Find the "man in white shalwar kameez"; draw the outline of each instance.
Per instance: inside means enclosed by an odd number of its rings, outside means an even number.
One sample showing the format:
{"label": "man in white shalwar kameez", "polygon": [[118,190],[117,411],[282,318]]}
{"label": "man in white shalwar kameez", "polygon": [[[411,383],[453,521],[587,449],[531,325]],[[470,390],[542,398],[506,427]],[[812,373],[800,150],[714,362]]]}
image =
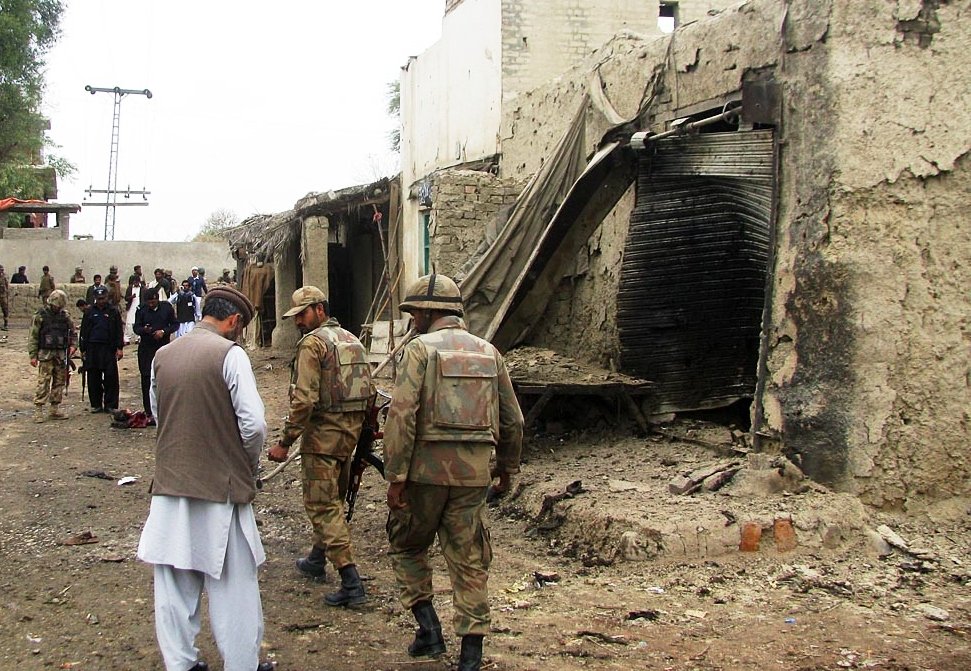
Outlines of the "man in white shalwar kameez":
{"label": "man in white shalwar kameez", "polygon": [[195,640],[200,630],[200,605],[203,588],[208,594],[212,632],[227,671],[271,671],[272,663],[258,661],[263,632],[263,618],[257,571],[265,558],[251,502],[255,496],[255,474],[266,433],[265,412],[247,354],[234,342],[253,315],[253,308],[244,295],[230,287],[221,287],[208,295],[201,322],[193,332],[160,349],[153,362],[150,395],[152,410],[159,423],[150,513],[139,543],[137,558],[154,565],[156,632],[166,671],[203,671],[209,667],[199,659]]}

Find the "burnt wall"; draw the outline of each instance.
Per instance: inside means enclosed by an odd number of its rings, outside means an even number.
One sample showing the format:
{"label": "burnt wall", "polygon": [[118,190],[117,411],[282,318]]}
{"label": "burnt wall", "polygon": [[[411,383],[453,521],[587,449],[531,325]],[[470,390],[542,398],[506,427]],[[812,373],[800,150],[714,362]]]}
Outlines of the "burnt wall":
{"label": "burnt wall", "polygon": [[[971,401],[971,351],[967,324],[971,309],[971,220],[967,207],[970,184],[966,155],[971,147],[971,121],[962,113],[971,84],[970,28],[958,4],[930,0],[906,2],[754,0],[678,30],[672,39],[617,36],[580,68],[519,98],[503,119],[501,175],[525,178],[535,171],[565,127],[596,70],[600,89],[620,116],[631,117],[645,91],[651,103],[640,127],[662,132],[672,118],[719,108],[753,77],[768,77],[777,82],[781,103],[773,122],[779,142],[778,190],[754,427],[764,451],[784,451],[821,483],[859,494],[867,503],[890,509],[914,509],[929,500],[971,496],[971,464],[967,455]],[[629,193],[602,225],[560,287],[530,340],[600,364],[614,360],[618,267],[633,199]],[[602,102],[588,104],[588,145],[591,150],[610,124]]]}

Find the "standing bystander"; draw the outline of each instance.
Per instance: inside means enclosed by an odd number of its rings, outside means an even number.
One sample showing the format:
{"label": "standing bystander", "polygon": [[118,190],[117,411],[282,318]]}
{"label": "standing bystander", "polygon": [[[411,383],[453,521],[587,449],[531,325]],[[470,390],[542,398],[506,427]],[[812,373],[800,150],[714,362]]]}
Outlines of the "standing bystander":
{"label": "standing bystander", "polygon": [[118,308],[108,303],[107,288],[102,286],[95,291],[95,301],[83,314],[80,330],[80,346],[85,373],[87,375],[89,399],[92,412],[109,412],[118,408],[119,398],[119,383],[118,362],[123,356],[123,342],[122,319]]}
{"label": "standing bystander", "polygon": [[35,412],[34,422],[45,422],[44,405],[49,403],[50,407],[47,417],[51,419],[64,419],[68,417],[59,410],[68,379],[70,359],[76,348],[76,331],[72,320],[66,311],[67,297],[63,290],[54,289],[48,298],[45,305],[35,313],[28,339],[28,350],[30,358],[30,364],[38,369],[37,387],[34,398]]}
{"label": "standing bystander", "polygon": [[252,504],[256,492],[255,475],[266,433],[265,412],[248,355],[234,342],[253,315],[252,307],[242,294],[223,288],[208,297],[200,327],[159,351],[151,371],[151,404],[159,419],[151,507],[137,550],[138,559],[153,564],[156,636],[167,671],[209,669],[199,658],[195,640],[199,630],[202,591],[208,594],[210,628],[227,671],[272,671],[272,663],[258,661],[264,627],[257,567],[266,560]]}
{"label": "standing bystander", "polygon": [[105,283],[108,288],[108,300],[110,304],[119,307],[124,296],[122,290],[117,266],[112,265],[109,270]]}
{"label": "standing bystander", "polygon": [[[464,312],[460,290],[450,278],[434,274],[420,278],[400,305],[401,311],[411,312],[418,335],[403,348],[391,404],[384,431],[385,476],[390,484],[387,493],[389,550],[402,604],[411,610],[419,626],[407,652],[413,656],[440,655],[446,650],[440,623],[432,603],[432,572],[427,553],[437,534],[451,580],[455,630],[462,640],[457,671],[478,671],[481,667],[483,638],[490,628],[487,581],[492,555],[489,534],[483,519],[488,485],[498,476],[497,492],[508,491],[510,475],[519,471],[524,419],[501,354],[492,344],[467,332],[462,316]],[[496,466],[490,470],[492,450],[496,452]]]}
{"label": "standing bystander", "polygon": [[283,315],[284,320],[292,317],[303,337],[298,344],[291,375],[289,412],[280,442],[270,448],[268,455],[272,461],[284,462],[291,445],[300,437],[304,505],[313,529],[313,545],[308,557],[298,560],[296,564],[300,572],[311,577],[324,578],[327,558],[331,561],[342,577],[339,591],[325,595],[325,603],[332,606],[356,606],[366,602],[365,589],[358,573],[352,552],[350,532],[344,517],[342,504],[348,484],[351,458],[363,425],[368,404],[375,392],[364,347],[354,335],[343,328],[328,312],[328,302],[321,290],[313,286],[305,286],[292,293],[292,308]]}
{"label": "standing bystander", "polygon": [[175,337],[177,338],[185,335],[193,329],[197,321],[201,320],[201,300],[191,290],[188,280],[183,280],[180,291],[169,299],[175,310],[178,327]]}
{"label": "standing bystander", "polygon": [[25,284],[30,283],[26,275],[27,266],[19,266],[18,271],[11,276],[10,281],[11,284]]}
{"label": "standing bystander", "polygon": [[150,382],[153,358],[160,348],[169,343],[171,335],[177,328],[174,311],[169,303],[159,301],[157,289],[147,289],[146,294],[146,303],[137,308],[133,332],[139,337],[138,348],[138,363],[140,375],[143,406],[150,425],[155,424],[150,398]]}
{"label": "standing bystander", "polygon": [[4,271],[4,267],[0,264],[0,310],[2,310],[3,320],[2,331],[8,331],[9,306],[9,283]]}
{"label": "standing bystander", "polygon": [[93,304],[95,296],[94,295],[96,290],[100,287],[104,286],[102,283],[102,276],[96,273],[93,277],[93,284],[87,287],[85,299],[88,304]]}
{"label": "standing bystander", "polygon": [[50,268],[46,265],[42,267],[43,274],[39,284],[38,293],[42,303],[46,303],[48,298],[54,290],[56,288],[54,279],[50,272]]}

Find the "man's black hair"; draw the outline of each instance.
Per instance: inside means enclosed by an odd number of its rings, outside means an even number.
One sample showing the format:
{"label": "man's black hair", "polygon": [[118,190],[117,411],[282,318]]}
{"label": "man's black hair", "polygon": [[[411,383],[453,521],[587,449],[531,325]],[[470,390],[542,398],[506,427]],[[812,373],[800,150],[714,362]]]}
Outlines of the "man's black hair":
{"label": "man's black hair", "polygon": [[208,296],[205,301],[202,311],[202,317],[210,316],[220,321],[227,319],[235,314],[243,314],[238,306],[227,299],[214,296]]}

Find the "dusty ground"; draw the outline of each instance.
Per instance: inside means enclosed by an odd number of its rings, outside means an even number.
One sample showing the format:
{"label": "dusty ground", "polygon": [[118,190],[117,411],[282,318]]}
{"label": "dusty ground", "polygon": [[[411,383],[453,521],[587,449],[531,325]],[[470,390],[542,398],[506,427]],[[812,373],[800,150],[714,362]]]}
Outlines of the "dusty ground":
{"label": "dusty ground", "polygon": [[[485,669],[771,669],[812,670],[854,668],[963,671],[971,667],[970,517],[966,502],[951,502],[910,518],[893,518],[865,510],[851,497],[833,495],[744,457],[726,429],[696,420],[672,422],[660,435],[636,437],[628,430],[611,430],[609,407],[581,414],[567,407],[530,441],[515,496],[491,511],[495,559],[492,574],[493,635],[487,639]],[[18,323],[0,349],[0,457],[4,466],[0,499],[0,669],[161,669],[154,639],[150,569],[133,558],[148,506],[147,488],[153,469],[153,430],[111,430],[107,416],[86,414],[75,379],[66,405],[71,421],[39,425],[31,423],[33,376],[25,351],[25,326]],[[292,561],[308,547],[295,468],[268,485],[256,503],[268,560],[261,577],[266,622],[265,655],[283,669],[442,670],[452,661],[458,644],[449,632],[449,655],[440,661],[415,662],[404,653],[414,625],[397,601],[384,545],[383,488],[373,470],[367,474],[353,528],[360,568],[369,579],[370,606],[357,612],[323,607],[320,596],[335,585],[310,582],[295,574]],[[748,467],[720,491],[679,497],[667,492],[671,478],[706,465],[735,460]],[[252,355],[273,430],[285,413],[286,361]],[[884,523],[904,538],[910,549],[879,558],[865,534]],[[122,405],[138,409],[137,366],[133,351],[122,362]],[[759,552],[738,553],[739,526],[749,521],[765,529]],[[796,549],[778,553],[772,531],[775,519],[791,519],[796,533]],[[439,556],[438,605],[446,625],[450,622],[449,587]],[[204,659],[217,663],[215,647],[205,632],[200,641]],[[87,531],[98,542],[67,546],[62,542]],[[543,503],[578,480],[574,496]],[[133,486],[116,484],[125,475],[140,478]],[[110,480],[84,474],[102,470]]]}

